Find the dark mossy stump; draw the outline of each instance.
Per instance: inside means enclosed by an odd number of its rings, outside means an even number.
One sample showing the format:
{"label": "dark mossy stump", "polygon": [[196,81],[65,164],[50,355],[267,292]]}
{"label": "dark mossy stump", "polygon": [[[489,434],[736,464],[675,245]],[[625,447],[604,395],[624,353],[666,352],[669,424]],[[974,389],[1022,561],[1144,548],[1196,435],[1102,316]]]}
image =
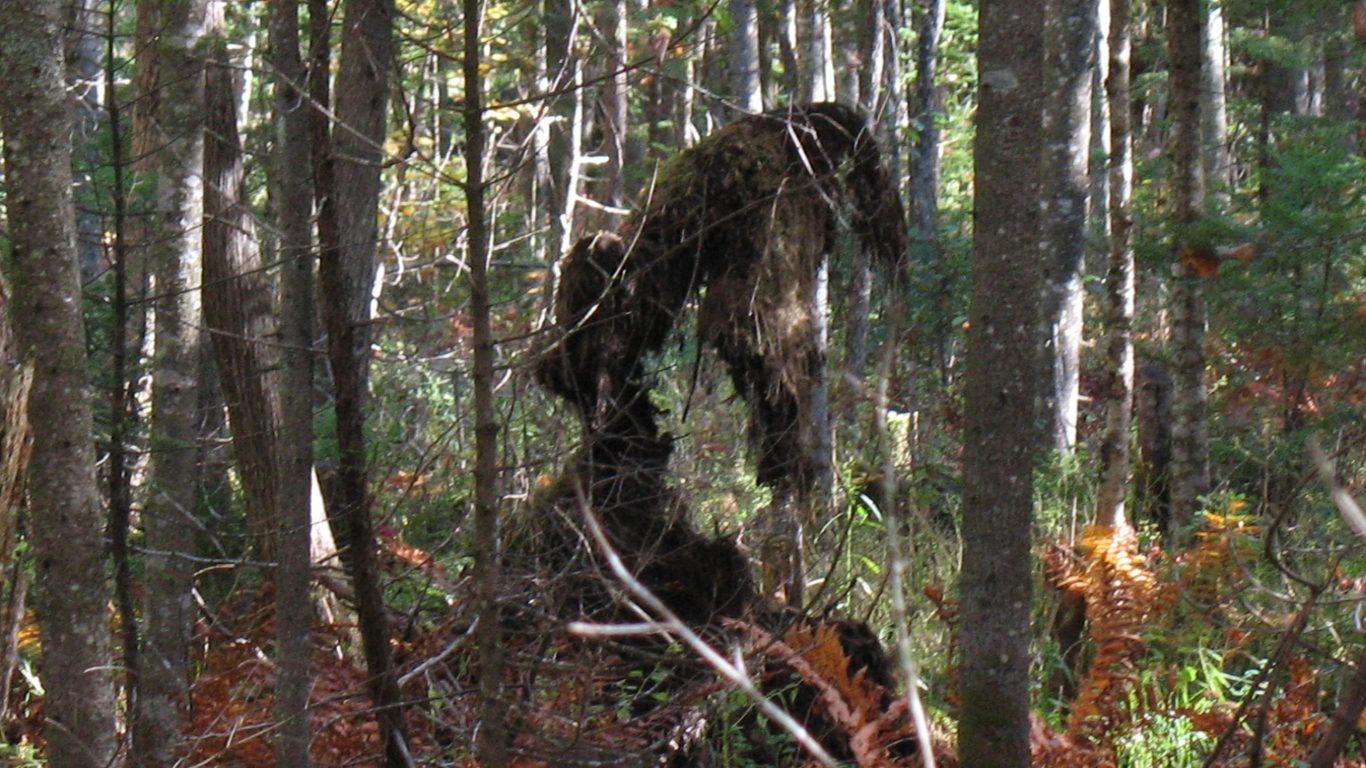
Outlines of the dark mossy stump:
{"label": "dark mossy stump", "polygon": [[[865,121],[849,108],[834,104],[816,104],[740,119],[681,154],[663,168],[645,206],[616,233],[603,232],[581,239],[561,261],[554,320],[534,362],[539,383],[571,404],[582,420],[583,442],[553,487],[539,495],[532,511],[533,556],[550,571],[585,562],[584,515],[592,514],[637,580],[691,627],[714,633],[724,625],[755,627],[780,638],[797,611],[779,609],[753,587],[746,558],[731,538],[708,538],[691,525],[682,496],[667,480],[674,439],[660,429],[646,362],[660,351],[689,299],[699,298],[699,336],[720,358],[749,407],[749,436],[758,480],[781,499],[809,495],[827,461],[807,412],[807,393],[826,366],[824,342],[813,331],[822,321],[812,300],[842,218],[846,217],[858,244],[883,264],[898,267],[906,246],[903,210]],[[608,579],[592,576],[577,580],[567,606],[576,617],[619,618]],[[890,665],[875,641],[848,652],[867,669],[863,679],[890,680]]]}

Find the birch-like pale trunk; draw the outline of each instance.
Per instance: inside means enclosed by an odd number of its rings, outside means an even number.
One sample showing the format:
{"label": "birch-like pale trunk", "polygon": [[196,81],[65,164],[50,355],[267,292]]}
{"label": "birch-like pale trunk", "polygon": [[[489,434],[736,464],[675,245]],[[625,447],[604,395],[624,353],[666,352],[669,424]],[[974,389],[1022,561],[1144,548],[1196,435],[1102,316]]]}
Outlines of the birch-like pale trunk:
{"label": "birch-like pale trunk", "polygon": [[1044,328],[1045,350],[1041,372],[1051,385],[1045,389],[1042,414],[1045,444],[1062,453],[1070,453],[1076,441],[1083,300],[1082,282],[1087,244],[1087,218],[1090,191],[1089,162],[1091,142],[1092,85],[1095,62],[1097,0],[1048,0],[1045,26],[1044,96],[1041,217],[1042,250],[1045,254],[1041,319]]}
{"label": "birch-like pale trunk", "polygon": [[1109,58],[1106,92],[1110,116],[1110,154],[1108,166],[1109,216],[1109,256],[1105,281],[1106,295],[1105,310],[1107,386],[1104,391],[1105,421],[1100,450],[1101,473],[1097,495],[1096,520],[1100,524],[1118,527],[1126,524],[1126,496],[1132,467],[1130,431],[1134,394],[1134,370],[1133,325],[1135,306],[1135,265],[1132,238],[1132,207],[1133,161],[1129,87],[1131,46],[1130,36],[1131,12],[1129,0],[1109,0],[1110,14],[1107,45]]}

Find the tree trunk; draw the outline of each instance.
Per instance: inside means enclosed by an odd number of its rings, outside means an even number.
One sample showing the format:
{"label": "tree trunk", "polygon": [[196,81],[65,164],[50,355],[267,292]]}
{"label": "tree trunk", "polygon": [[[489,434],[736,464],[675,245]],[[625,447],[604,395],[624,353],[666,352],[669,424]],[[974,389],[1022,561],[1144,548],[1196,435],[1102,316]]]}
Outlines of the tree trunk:
{"label": "tree trunk", "polygon": [[204,202],[204,317],[210,334],[230,420],[233,454],[239,469],[253,551],[258,560],[273,560],[277,553],[278,478],[280,471],[277,442],[281,409],[280,401],[278,329],[274,299],[257,243],[254,217],[247,203],[241,143],[236,120],[236,94],[239,87],[224,43],[220,40],[214,43],[213,61],[208,70],[205,101]]}
{"label": "tree trunk", "polygon": [[[314,257],[309,229],[312,208],[308,111],[304,90],[307,74],[301,59],[297,3],[274,2],[270,9],[270,51],[275,79],[276,154],[279,243],[283,274],[280,289],[280,337],[282,349],[278,489],[276,600],[278,676],[275,713],[281,728],[275,751],[277,765],[308,768],[311,731],[308,713],[312,616],[308,604],[312,536],[300,535],[315,522],[307,511],[313,508],[313,347],[315,339]],[[319,530],[330,533],[325,515],[317,524]]]}
{"label": "tree trunk", "polygon": [[884,91],[884,66],[887,48],[886,41],[891,31],[887,23],[886,6],[883,0],[858,0],[857,8],[860,21],[859,30],[859,56],[860,60],[859,105],[865,117],[875,124],[882,104]]}
{"label": "tree trunk", "polygon": [[72,107],[74,111],[73,154],[77,159],[73,167],[73,183],[77,201],[77,248],[81,263],[82,283],[88,283],[99,275],[104,243],[104,224],[100,210],[95,204],[93,177],[103,159],[97,135],[102,123],[101,93],[103,82],[104,26],[98,3],[94,0],[68,0],[65,28],[66,38],[65,52],[68,86],[73,94]]}
{"label": "tree trunk", "polygon": [[[475,749],[481,764],[492,766],[507,765],[509,744],[502,675],[503,660],[499,592],[501,586],[499,515],[498,427],[494,401],[494,344],[488,276],[490,251],[488,215],[485,205],[484,163],[486,138],[483,117],[483,86],[479,70],[482,60],[479,47],[481,0],[464,0],[464,72],[467,182],[468,262],[470,270],[471,314],[474,352],[473,369],[476,431],[475,457],[475,529],[477,588],[479,597],[478,662],[481,726]],[[624,1],[617,10],[624,15]]]}
{"label": "tree trunk", "polygon": [[829,15],[825,4],[826,0],[805,0],[808,4],[807,55],[803,60],[804,70],[803,81],[805,85],[805,100],[814,103],[834,100],[835,96],[831,44],[831,29]]}
{"label": "tree trunk", "polygon": [[75,214],[71,191],[70,107],[65,90],[61,32],[62,4],[57,0],[35,0],[0,8],[0,129],[3,133],[11,278],[15,301],[9,310],[20,360],[33,368],[33,379],[28,404],[34,439],[28,477],[37,582],[40,586],[38,613],[42,644],[48,765],[58,768],[102,768],[114,762],[118,745],[108,605],[111,596],[105,577],[103,522],[95,474],[95,455],[75,236]]}
{"label": "tree trunk", "polygon": [[1087,238],[1092,80],[1095,64],[1096,0],[1049,0],[1045,24],[1045,101],[1041,179],[1043,184],[1041,220],[1042,250],[1045,255],[1042,308],[1045,348],[1041,373],[1051,385],[1045,390],[1043,417],[1045,444],[1062,453],[1070,453],[1076,441],[1083,300],[1082,279],[1084,273]]}
{"label": "tree trunk", "polygon": [[755,0],[731,0],[730,8],[734,23],[731,45],[731,64],[734,81],[735,102],[740,110],[751,114],[763,111],[762,91],[760,85],[760,71],[757,9]]}
{"label": "tree trunk", "polygon": [[601,229],[615,229],[621,220],[620,212],[625,200],[628,132],[628,93],[626,49],[627,45],[627,0],[613,0],[604,7],[602,28],[610,32],[611,47],[607,60],[608,71],[604,73],[601,101],[603,148],[606,159],[606,201],[611,207],[601,219]]}
{"label": "tree trunk", "polygon": [[910,203],[913,257],[920,263],[931,265],[937,276],[935,324],[931,337],[935,365],[938,369],[941,384],[948,383],[952,313],[948,303],[950,298],[948,266],[939,243],[938,223],[940,167],[939,100],[936,96],[936,74],[940,40],[945,18],[945,0],[930,0],[918,28],[916,56],[916,74],[910,109],[917,131],[911,159]]}
{"label": "tree trunk", "polygon": [[378,202],[390,74],[393,63],[394,0],[347,0],[345,4],[340,68],[337,78],[335,115],[338,123],[331,136],[330,174],[333,186],[323,201],[334,200],[326,233],[320,211],[321,255],[319,277],[334,385],[339,461],[337,517],[347,520],[353,582],[371,691],[385,745],[386,761],[390,767],[410,765],[401,701],[393,667],[370,502],[364,417],[366,404],[371,327],[370,305],[378,237]]}
{"label": "tree trunk", "polygon": [[1200,278],[1188,261],[1180,258],[1184,249],[1192,246],[1185,240],[1202,215],[1204,192],[1200,147],[1201,38],[1204,24],[1199,0],[1169,0],[1168,5],[1168,35],[1170,67],[1170,113],[1173,129],[1172,211],[1177,234],[1173,247],[1179,261],[1171,292],[1173,408],[1170,523],[1177,530],[1191,522],[1209,485],[1205,374],[1205,308]]}
{"label": "tree trunk", "polygon": [[160,9],[157,59],[164,76],[159,83],[157,126],[166,140],[157,157],[157,213],[148,237],[156,289],[151,431],[150,492],[143,515],[147,558],[144,650],[133,733],[134,757],[149,766],[172,765],[176,761],[188,712],[189,640],[194,615],[191,594],[194,564],[186,557],[194,550],[198,435],[196,384],[200,369],[202,312],[200,296],[202,229],[204,210],[204,43],[211,20],[209,0],[164,3]]}
{"label": "tree trunk", "polygon": [[802,88],[802,69],[804,57],[799,53],[797,0],[778,0],[779,8],[778,38],[780,59],[782,63],[783,71],[782,90],[791,98],[793,94],[800,93]]}
{"label": "tree trunk", "polygon": [[961,648],[959,748],[962,764],[983,768],[1029,766],[1029,647],[1032,586],[1030,553],[1033,473],[1038,442],[1035,420],[1037,391],[1039,262],[1038,185],[1039,107],[1041,92],[1043,2],[984,0],[980,9],[978,67],[981,74],[974,159],[976,177],[972,299],[970,303],[964,422],[963,568],[961,578]]}
{"label": "tree trunk", "polygon": [[1132,194],[1133,170],[1130,97],[1129,93],[1131,8],[1128,0],[1109,0],[1110,16],[1108,35],[1109,66],[1106,87],[1110,117],[1109,200],[1109,260],[1106,275],[1106,300],[1105,309],[1107,386],[1104,392],[1105,422],[1100,451],[1101,470],[1097,500],[1096,519],[1099,524],[1119,527],[1126,524],[1125,502],[1131,465],[1130,431],[1134,394],[1133,322],[1135,307],[1135,265],[1132,241]]}
{"label": "tree trunk", "polygon": [[1232,167],[1228,142],[1228,121],[1226,99],[1228,53],[1225,41],[1224,0],[1210,0],[1207,6],[1206,24],[1202,31],[1203,59],[1202,63],[1201,118],[1202,170],[1208,188],[1226,201],[1232,181]]}

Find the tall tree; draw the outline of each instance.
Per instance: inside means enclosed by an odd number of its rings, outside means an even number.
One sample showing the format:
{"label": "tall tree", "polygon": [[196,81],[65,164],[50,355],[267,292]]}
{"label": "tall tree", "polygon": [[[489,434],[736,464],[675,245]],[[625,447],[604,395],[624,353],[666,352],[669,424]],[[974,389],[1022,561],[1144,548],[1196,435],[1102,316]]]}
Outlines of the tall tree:
{"label": "tall tree", "polygon": [[315,316],[314,281],[315,260],[310,233],[312,206],[308,110],[305,91],[306,71],[301,57],[297,3],[277,1],[271,4],[270,49],[275,79],[275,107],[277,130],[275,165],[278,174],[280,259],[282,263],[280,331],[283,365],[280,377],[282,418],[280,422],[278,508],[278,565],[276,575],[277,652],[280,671],[276,697],[276,716],[282,726],[275,753],[277,765],[308,768],[310,733],[308,709],[311,674],[309,669],[311,616],[306,609],[310,576],[309,537],[301,536],[311,522],[313,459],[313,353]]}
{"label": "tall tree", "polygon": [[390,646],[368,484],[365,414],[368,393],[372,290],[375,278],[378,237],[378,210],[390,77],[393,64],[394,0],[346,0],[335,106],[336,124],[331,134],[329,178],[317,181],[323,202],[319,215],[320,246],[319,278],[334,388],[340,475],[334,517],[347,521],[351,564],[363,647],[389,767],[411,764]]}
{"label": "tall tree", "polygon": [[105,576],[103,521],[96,481],[92,410],[88,384],[71,182],[70,108],[65,89],[61,31],[62,1],[36,0],[0,6],[0,128],[3,132],[10,271],[15,300],[8,306],[19,356],[34,371],[28,404],[34,439],[28,477],[42,646],[48,764],[56,768],[102,768],[115,762],[118,744],[108,607],[110,592]]}
{"label": "tall tree", "polygon": [[1041,320],[1044,327],[1045,350],[1042,373],[1051,384],[1045,392],[1043,414],[1045,443],[1062,452],[1070,452],[1076,440],[1083,311],[1083,276],[1086,254],[1093,73],[1095,68],[1097,0],[1048,0],[1045,28],[1045,91],[1043,124],[1041,236],[1045,255]]}
{"label": "tall tree", "polygon": [[1130,97],[1129,93],[1131,8],[1128,0],[1109,0],[1110,16],[1108,35],[1109,62],[1106,89],[1110,116],[1109,201],[1109,250],[1106,277],[1106,298],[1105,309],[1107,385],[1104,391],[1105,423],[1100,451],[1101,469],[1097,500],[1096,518],[1099,523],[1117,527],[1126,524],[1127,481],[1132,467],[1130,429],[1133,411],[1135,370],[1132,328],[1135,308],[1135,266],[1132,239],[1132,196],[1133,170]]}
{"label": "tall tree", "polygon": [[920,21],[917,36],[915,81],[909,109],[916,132],[911,158],[910,204],[913,254],[917,260],[931,264],[938,275],[936,298],[935,327],[931,335],[935,365],[939,371],[941,383],[947,381],[949,365],[950,326],[953,313],[949,307],[948,268],[939,241],[940,133],[938,123],[941,106],[936,95],[939,45],[945,20],[945,0],[930,0]]}
{"label": "tall tree", "polygon": [[490,236],[485,198],[484,164],[486,139],[484,119],[480,37],[481,0],[464,0],[465,21],[464,26],[465,44],[463,62],[465,98],[467,220],[469,229],[467,262],[470,266],[471,314],[474,350],[473,369],[476,429],[475,512],[476,555],[479,603],[478,653],[481,726],[476,748],[481,763],[492,766],[507,764],[509,747],[502,674],[502,626],[498,598],[500,579],[498,432],[494,402],[494,347],[489,286]]}
{"label": "tall tree", "polygon": [[1201,497],[1209,487],[1204,345],[1206,316],[1203,289],[1191,255],[1204,245],[1193,242],[1194,229],[1203,214],[1204,188],[1200,147],[1200,116],[1203,13],[1199,0],[1169,0],[1167,7],[1170,94],[1169,99],[1173,134],[1171,187],[1173,247],[1178,263],[1170,295],[1171,306],[1173,407],[1170,518],[1174,530],[1192,521]]}
{"label": "tall tree", "polygon": [[959,746],[962,764],[981,768],[1029,766],[1029,667],[1030,659],[1032,478],[1038,444],[1036,414],[1038,342],[1039,200],[1038,159],[1044,9],[1042,0],[985,0],[980,6],[978,65],[980,80],[974,160],[975,176],[972,298],[970,303],[964,422],[963,567],[961,578],[961,649]]}
{"label": "tall tree", "polygon": [[155,277],[155,340],[152,391],[150,486],[143,517],[147,555],[144,647],[133,731],[134,758],[149,766],[174,765],[188,715],[189,641],[194,614],[191,592],[196,525],[194,519],[198,465],[197,383],[200,373],[202,313],[200,292],[202,235],[206,37],[212,14],[222,10],[208,0],[166,0],[159,9],[156,58],[160,69],[155,120],[163,141],[156,158],[156,211],[149,234],[151,269]]}
{"label": "tall tree", "polygon": [[1202,69],[1201,112],[1202,172],[1211,191],[1226,198],[1231,181],[1232,168],[1228,142],[1227,85],[1228,54],[1225,39],[1224,0],[1210,0],[1206,5],[1206,23],[1202,29]]}
{"label": "tall tree", "polygon": [[734,93],[737,106],[745,112],[756,113],[763,110],[762,90],[760,86],[759,43],[759,27],[756,0],[731,0],[730,9],[734,22],[731,43],[731,64],[734,81]]}

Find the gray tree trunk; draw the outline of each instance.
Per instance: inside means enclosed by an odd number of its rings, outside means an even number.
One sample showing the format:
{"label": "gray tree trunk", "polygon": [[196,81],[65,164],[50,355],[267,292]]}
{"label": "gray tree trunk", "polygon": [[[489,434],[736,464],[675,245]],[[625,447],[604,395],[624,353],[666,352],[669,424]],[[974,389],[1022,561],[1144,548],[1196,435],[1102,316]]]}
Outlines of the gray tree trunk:
{"label": "gray tree trunk", "polygon": [[1044,325],[1045,350],[1042,372],[1051,385],[1045,392],[1043,418],[1045,444],[1061,452],[1070,453],[1076,441],[1083,300],[1082,284],[1087,244],[1087,215],[1089,206],[1092,94],[1097,16],[1096,0],[1048,0],[1045,34],[1043,145],[1041,175],[1043,185],[1041,219],[1042,250],[1045,255],[1041,320]]}
{"label": "gray tree trunk", "polygon": [[95,476],[95,457],[71,184],[70,105],[66,97],[61,33],[62,3],[58,0],[36,0],[22,4],[6,4],[0,14],[0,129],[3,133],[10,244],[10,273],[15,299],[9,310],[20,360],[34,370],[28,405],[34,440],[28,477],[42,646],[48,764],[54,768],[102,768],[114,762],[118,745],[108,606],[111,595],[105,576],[103,518]]}
{"label": "gray tree trunk", "polygon": [[200,369],[202,313],[200,287],[204,204],[203,171],[204,158],[205,64],[204,44],[214,8],[209,1],[167,2],[160,7],[156,57],[162,76],[158,84],[156,123],[164,142],[156,158],[157,210],[148,235],[151,267],[156,284],[149,491],[143,514],[147,558],[144,648],[133,732],[134,757],[149,766],[174,765],[188,715],[189,641],[194,616],[191,595],[193,568],[188,557],[194,550],[198,435],[196,386]]}
{"label": "gray tree trunk", "polygon": [[386,764],[392,768],[411,764],[401,701],[393,668],[369,494],[365,420],[371,328],[371,299],[378,241],[378,210],[390,77],[393,61],[394,0],[346,0],[335,106],[337,123],[331,134],[330,192],[320,183],[319,195],[336,200],[334,210],[319,213],[322,249],[319,277],[335,393],[340,478],[335,518],[347,520],[351,551],[350,562],[370,687],[385,745]]}
{"label": "gray tree trunk", "polygon": [[748,113],[758,113],[764,109],[760,81],[758,18],[755,0],[731,0],[730,8],[734,23],[731,44],[731,65],[734,82],[735,101],[738,108]]}
{"label": "gray tree trunk", "polygon": [[909,111],[917,130],[911,158],[910,208],[913,257],[920,263],[930,265],[937,275],[935,296],[936,318],[931,340],[935,365],[939,371],[941,383],[947,383],[949,366],[950,325],[953,313],[949,305],[948,267],[939,244],[938,217],[939,213],[940,139],[938,124],[940,106],[936,88],[939,45],[945,18],[945,0],[930,0],[918,27],[915,82]]}
{"label": "gray tree trunk", "polygon": [[1132,467],[1130,434],[1134,394],[1134,374],[1133,323],[1135,307],[1135,266],[1132,239],[1132,194],[1133,170],[1131,119],[1129,89],[1131,48],[1130,39],[1131,12],[1129,0],[1109,0],[1110,12],[1108,39],[1109,62],[1106,89],[1110,115],[1109,202],[1109,259],[1106,275],[1106,301],[1105,308],[1107,387],[1104,392],[1105,422],[1100,451],[1100,483],[1097,493],[1097,523],[1118,527],[1125,525],[1128,481]]}
{"label": "gray tree trunk", "polygon": [[797,0],[778,0],[779,5],[778,38],[780,59],[783,67],[782,89],[790,99],[796,94],[801,93],[803,80],[802,69],[804,57],[799,48]]}
{"label": "gray tree trunk", "polygon": [[802,60],[803,68],[804,96],[808,102],[821,102],[835,99],[834,79],[831,44],[831,27],[826,0],[806,0],[808,4],[806,57]]}
{"label": "gray tree trunk", "polygon": [[1040,343],[1038,338],[1039,252],[1039,126],[1043,56],[1043,1],[984,0],[980,7],[978,66],[980,78],[974,162],[976,183],[972,297],[970,302],[964,422],[963,566],[960,587],[961,647],[959,749],[962,764],[982,768],[1029,767],[1029,646],[1032,591],[1031,558],[1032,478],[1039,439],[1035,421]]}
{"label": "gray tree trunk", "polygon": [[[1191,522],[1209,485],[1204,346],[1206,314],[1200,278],[1191,265],[1180,260],[1171,290],[1173,408],[1170,523],[1177,530]],[[1205,193],[1201,163],[1200,108],[1203,13],[1198,0],[1169,0],[1167,21],[1170,68],[1170,113],[1173,129],[1171,202],[1177,233],[1173,256],[1180,259],[1186,236],[1201,217]]]}

